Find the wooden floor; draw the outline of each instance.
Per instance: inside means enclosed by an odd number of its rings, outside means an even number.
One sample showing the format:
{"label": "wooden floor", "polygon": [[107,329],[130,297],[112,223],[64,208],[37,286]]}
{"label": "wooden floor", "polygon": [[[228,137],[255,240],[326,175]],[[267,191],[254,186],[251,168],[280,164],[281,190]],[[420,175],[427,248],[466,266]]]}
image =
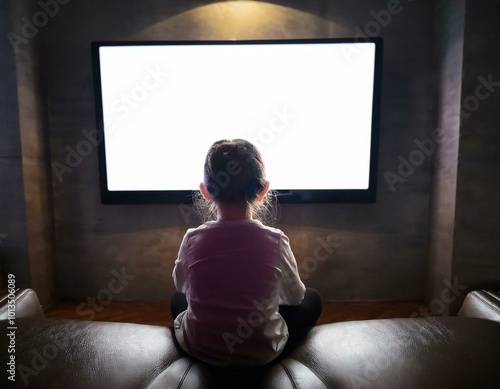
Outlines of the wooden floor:
{"label": "wooden floor", "polygon": [[[97,304],[92,307],[85,302],[79,301],[61,301],[48,308],[45,313],[48,318],[122,322],[169,326],[173,325],[173,320],[169,308],[169,302],[148,302],[114,301],[105,306]],[[420,302],[324,302],[323,311],[317,323],[322,324],[356,320],[361,320],[391,318],[405,318],[419,316],[428,316],[428,310],[424,303]]]}

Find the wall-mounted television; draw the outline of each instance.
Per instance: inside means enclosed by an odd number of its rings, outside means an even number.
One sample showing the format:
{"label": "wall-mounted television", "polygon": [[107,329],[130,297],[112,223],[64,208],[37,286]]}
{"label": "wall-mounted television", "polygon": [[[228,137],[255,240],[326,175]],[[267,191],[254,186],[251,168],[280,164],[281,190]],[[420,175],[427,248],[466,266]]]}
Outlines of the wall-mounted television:
{"label": "wall-mounted television", "polygon": [[173,203],[188,202],[202,180],[204,159],[211,144],[217,140],[242,138],[254,143],[263,155],[267,176],[281,203],[299,203],[374,202],[376,193],[382,46],[382,39],[343,39],[256,40],[246,41],[200,41],[92,42],[92,50],[97,124],[103,135],[99,147],[101,198],[103,203]]}

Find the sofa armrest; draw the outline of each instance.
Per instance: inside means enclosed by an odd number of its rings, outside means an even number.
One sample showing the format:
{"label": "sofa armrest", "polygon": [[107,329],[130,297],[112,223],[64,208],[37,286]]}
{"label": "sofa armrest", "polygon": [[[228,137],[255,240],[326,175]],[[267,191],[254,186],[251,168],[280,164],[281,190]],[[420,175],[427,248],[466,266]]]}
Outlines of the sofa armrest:
{"label": "sofa armrest", "polygon": [[462,317],[473,318],[479,318],[493,321],[500,322],[500,294],[494,292],[483,290],[479,291],[477,290],[471,292],[467,295],[458,315]]}
{"label": "sofa armrest", "polygon": [[16,289],[14,293],[10,294],[7,292],[0,297],[0,320],[4,320],[8,319],[9,306],[14,300],[15,312],[15,318],[36,318],[45,317],[44,313],[42,309],[37,295],[35,291],[29,288],[27,289]]}

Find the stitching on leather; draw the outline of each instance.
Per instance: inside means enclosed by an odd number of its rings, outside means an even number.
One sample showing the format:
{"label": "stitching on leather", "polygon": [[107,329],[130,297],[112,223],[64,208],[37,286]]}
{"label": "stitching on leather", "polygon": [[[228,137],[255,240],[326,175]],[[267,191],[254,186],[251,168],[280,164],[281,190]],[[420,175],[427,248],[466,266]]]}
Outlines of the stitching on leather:
{"label": "stitching on leather", "polygon": [[499,315],[500,313],[500,309],[492,303],[490,302],[482,296],[480,294],[476,294],[476,296],[482,303],[486,305],[490,308],[497,312]]}
{"label": "stitching on leather", "polygon": [[283,363],[284,362],[280,362],[280,364],[284,370],[288,377],[290,381],[291,382],[294,389],[298,389],[298,388],[292,376],[290,371],[289,370]]}
{"label": "stitching on leather", "polygon": [[29,293],[30,292],[24,291],[23,293],[18,296],[18,298],[16,298],[16,305],[21,302],[28,297]]}
{"label": "stitching on leather", "polygon": [[289,358],[291,357],[287,358],[293,360],[298,363],[299,363],[305,367],[313,374],[322,382],[325,388],[328,388],[329,386],[325,377],[312,369],[312,368],[308,366],[294,358]]}
{"label": "stitching on leather", "polygon": [[487,295],[491,297],[495,300],[500,302],[500,294],[498,293],[493,292],[485,290],[482,291],[487,294]]}
{"label": "stitching on leather", "polygon": [[30,297],[31,291],[32,290],[23,290],[20,295],[16,297],[15,302],[16,308],[18,304],[19,304],[24,300],[29,297]]}
{"label": "stitching on leather", "polygon": [[191,368],[194,363],[194,362],[192,359],[191,361],[180,381],[178,386],[177,389],[181,389],[183,385],[185,379]]}
{"label": "stitching on leather", "polygon": [[[30,292],[30,289],[22,290],[19,288],[17,288],[14,293],[15,299],[14,297],[14,302],[16,306],[20,300],[21,301],[26,295],[26,294]],[[0,302],[3,306],[3,307],[0,311],[2,314],[7,311],[8,311],[8,307],[7,305],[9,300],[8,293],[5,298],[0,301]]]}
{"label": "stitching on leather", "polygon": [[2,314],[8,310],[7,301],[8,303],[8,297],[5,297],[7,298],[1,300],[0,303],[0,314]]}

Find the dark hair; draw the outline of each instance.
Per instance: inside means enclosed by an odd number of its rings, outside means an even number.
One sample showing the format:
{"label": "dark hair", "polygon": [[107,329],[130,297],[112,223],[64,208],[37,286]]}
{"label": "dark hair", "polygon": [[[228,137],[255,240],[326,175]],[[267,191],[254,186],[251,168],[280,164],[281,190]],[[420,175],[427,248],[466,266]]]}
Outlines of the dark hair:
{"label": "dark hair", "polygon": [[261,154],[253,144],[243,139],[236,139],[232,140],[221,140],[214,143],[209,150],[206,157],[204,167],[204,183],[214,202],[207,202],[199,192],[195,198],[195,207],[203,221],[212,220],[217,217],[217,204],[224,203],[245,203],[251,206],[253,216],[265,223],[273,223],[277,217],[274,205],[275,196],[273,192],[269,192],[260,203],[256,201],[259,193],[264,189],[266,182],[265,168]]}

